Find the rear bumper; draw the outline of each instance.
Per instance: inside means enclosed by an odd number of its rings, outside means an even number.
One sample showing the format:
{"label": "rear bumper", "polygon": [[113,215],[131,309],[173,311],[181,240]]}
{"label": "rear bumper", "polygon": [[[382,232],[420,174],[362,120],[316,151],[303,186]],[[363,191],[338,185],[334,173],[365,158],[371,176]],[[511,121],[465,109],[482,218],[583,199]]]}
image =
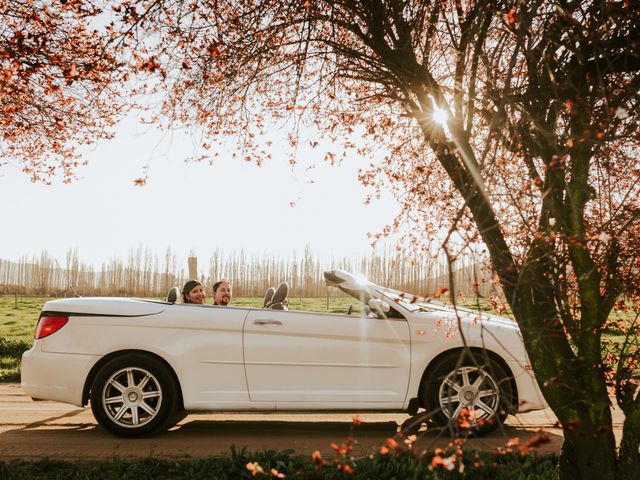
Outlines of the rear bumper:
{"label": "rear bumper", "polygon": [[82,407],[82,396],[85,380],[92,366],[99,360],[100,356],[92,355],[52,353],[40,351],[39,341],[34,346],[23,354],[21,368],[21,387],[26,394],[36,399],[57,401],[71,404]]}

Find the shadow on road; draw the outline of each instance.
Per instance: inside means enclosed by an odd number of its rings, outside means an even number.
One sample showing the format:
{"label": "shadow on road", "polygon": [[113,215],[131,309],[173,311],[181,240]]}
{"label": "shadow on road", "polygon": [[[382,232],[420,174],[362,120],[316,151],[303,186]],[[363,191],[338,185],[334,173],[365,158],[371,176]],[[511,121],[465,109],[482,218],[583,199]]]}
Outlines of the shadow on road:
{"label": "shadow on road", "polygon": [[[74,412],[49,418],[16,428],[4,430],[0,435],[0,459],[7,460],[20,458],[29,459],[48,457],[69,460],[107,460],[115,458],[143,458],[151,456],[173,458],[197,458],[228,453],[232,444],[238,448],[245,447],[250,451],[269,449],[281,450],[290,449],[301,454],[310,454],[317,449],[325,455],[332,455],[331,443],[343,443],[351,433],[351,422],[339,421],[224,420],[209,420],[192,414],[170,431],[151,437],[139,439],[125,439],[114,437],[92,422],[84,422],[84,414],[73,420]],[[395,421],[362,422],[353,428],[354,455],[366,455],[379,449],[387,439],[396,435],[397,425]],[[464,448],[492,451],[505,445],[510,439],[519,438],[520,444],[525,444],[538,436],[537,429],[506,426],[482,438],[465,439]],[[446,447],[451,440],[447,431],[427,431],[419,433],[414,448],[420,451]],[[547,432],[548,442],[541,446],[540,452],[558,452],[563,440],[561,435]]]}

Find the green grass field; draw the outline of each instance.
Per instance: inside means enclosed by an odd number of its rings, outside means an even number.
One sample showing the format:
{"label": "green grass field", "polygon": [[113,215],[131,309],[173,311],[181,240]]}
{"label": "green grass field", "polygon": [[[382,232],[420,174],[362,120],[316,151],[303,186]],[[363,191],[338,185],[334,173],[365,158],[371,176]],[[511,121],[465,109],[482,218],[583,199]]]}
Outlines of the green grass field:
{"label": "green grass field", "polygon": [[[30,348],[33,342],[35,327],[42,307],[46,301],[53,299],[46,297],[26,297],[0,296],[0,382],[19,381],[20,356],[22,352]],[[352,298],[345,295],[327,298],[311,298],[289,297],[289,309],[321,312],[346,313],[350,304],[354,304],[353,314],[360,313],[360,308]],[[240,297],[233,299],[232,305],[261,307],[263,300],[257,297]]]}
{"label": "green grass field", "polygon": [[36,323],[41,309],[44,303],[50,299],[46,297],[23,297],[3,296],[0,299],[0,338],[12,341],[24,341],[31,342],[33,338]]}
{"label": "green grass field", "polygon": [[[46,297],[26,297],[0,296],[0,382],[19,381],[20,359],[22,352],[30,348],[33,342],[35,328],[41,308],[47,301],[53,299]],[[346,313],[350,305],[353,305],[353,314],[359,314],[361,310],[359,303],[347,295],[339,294],[338,296],[311,298],[289,297],[289,310],[298,310],[335,313]],[[263,299],[256,297],[239,297],[233,299],[231,305],[261,307]],[[624,341],[624,337],[618,332],[609,332],[608,337],[614,344],[621,345]],[[629,313],[618,319],[624,322],[633,321]],[[485,303],[481,305],[479,309],[494,313]],[[470,308],[478,308],[478,305],[469,304]]]}
{"label": "green grass field", "polygon": [[1,296],[0,301],[0,381],[19,381],[20,353],[32,345],[36,325],[41,307],[49,299],[42,297],[13,297]]}
{"label": "green grass field", "polygon": [[[24,297],[0,296],[0,338],[11,341],[19,341],[32,342],[36,325],[40,311],[45,302],[54,298],[46,297]],[[322,312],[345,313],[351,303],[354,303],[354,313],[359,313],[359,308],[350,296],[331,297],[327,303],[327,298],[289,298],[289,309]],[[245,306],[262,307],[262,298],[254,297],[233,298],[232,305],[237,306]]]}

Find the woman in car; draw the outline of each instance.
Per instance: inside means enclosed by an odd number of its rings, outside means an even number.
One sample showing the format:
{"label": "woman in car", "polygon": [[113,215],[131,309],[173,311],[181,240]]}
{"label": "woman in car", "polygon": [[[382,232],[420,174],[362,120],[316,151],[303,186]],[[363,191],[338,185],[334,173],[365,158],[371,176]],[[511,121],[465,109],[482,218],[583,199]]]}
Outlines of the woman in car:
{"label": "woman in car", "polygon": [[203,286],[199,281],[195,280],[190,280],[186,282],[182,290],[182,295],[183,303],[201,304],[205,304],[206,293]]}

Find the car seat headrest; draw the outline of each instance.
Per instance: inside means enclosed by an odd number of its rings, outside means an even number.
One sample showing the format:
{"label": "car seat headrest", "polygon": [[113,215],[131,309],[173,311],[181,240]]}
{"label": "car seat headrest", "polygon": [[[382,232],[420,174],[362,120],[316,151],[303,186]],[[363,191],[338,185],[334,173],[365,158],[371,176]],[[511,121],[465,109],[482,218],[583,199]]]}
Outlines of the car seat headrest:
{"label": "car seat headrest", "polygon": [[167,302],[172,303],[179,303],[181,299],[181,295],[180,291],[178,287],[171,287],[167,295]]}

